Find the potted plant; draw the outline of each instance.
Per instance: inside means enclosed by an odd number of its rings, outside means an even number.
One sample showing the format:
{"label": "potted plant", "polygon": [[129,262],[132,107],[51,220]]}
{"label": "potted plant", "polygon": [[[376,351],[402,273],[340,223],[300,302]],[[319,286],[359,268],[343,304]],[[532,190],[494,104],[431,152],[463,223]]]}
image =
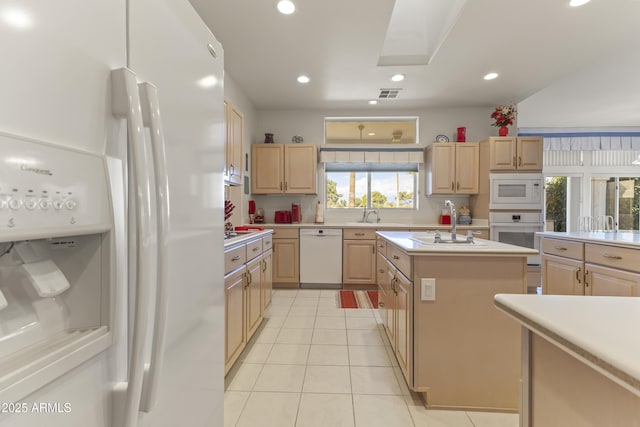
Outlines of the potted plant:
{"label": "potted plant", "polygon": [[499,128],[499,136],[508,136],[508,126],[512,125],[517,113],[515,105],[508,105],[496,107],[495,111],[491,115],[491,117],[495,122],[491,125]]}

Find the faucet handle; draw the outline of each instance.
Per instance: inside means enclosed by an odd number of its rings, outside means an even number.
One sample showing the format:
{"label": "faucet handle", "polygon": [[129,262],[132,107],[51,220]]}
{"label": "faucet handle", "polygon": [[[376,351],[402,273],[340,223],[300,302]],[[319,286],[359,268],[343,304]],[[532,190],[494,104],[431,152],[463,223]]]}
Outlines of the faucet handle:
{"label": "faucet handle", "polygon": [[467,230],[466,240],[469,242],[473,243],[474,242],[474,238],[472,230]]}
{"label": "faucet handle", "polygon": [[436,242],[436,243],[441,241],[441,237],[440,232],[436,230],[434,238],[434,242]]}

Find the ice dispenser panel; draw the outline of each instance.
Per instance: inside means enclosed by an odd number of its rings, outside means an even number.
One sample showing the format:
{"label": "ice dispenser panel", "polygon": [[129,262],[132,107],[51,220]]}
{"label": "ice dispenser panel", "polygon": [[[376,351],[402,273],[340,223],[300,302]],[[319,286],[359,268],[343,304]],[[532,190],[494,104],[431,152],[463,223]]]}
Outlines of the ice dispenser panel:
{"label": "ice dispenser panel", "polygon": [[113,225],[105,161],[104,157],[12,136],[0,134],[0,402],[15,402],[108,348],[112,342],[110,308],[114,276],[112,231]]}

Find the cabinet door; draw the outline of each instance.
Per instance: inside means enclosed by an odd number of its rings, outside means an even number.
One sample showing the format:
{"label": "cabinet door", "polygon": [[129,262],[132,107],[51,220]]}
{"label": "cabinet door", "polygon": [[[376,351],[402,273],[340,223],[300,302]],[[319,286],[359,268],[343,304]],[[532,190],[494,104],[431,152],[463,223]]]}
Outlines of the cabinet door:
{"label": "cabinet door", "polygon": [[225,371],[229,371],[228,370],[246,345],[244,309],[244,299],[245,269],[241,268],[225,276]]}
{"label": "cabinet door", "polygon": [[230,148],[229,129],[229,111],[230,107],[228,103],[224,100],[224,113],[225,135],[225,152],[224,150],[225,155],[224,168],[223,175],[225,180],[228,180],[229,178],[230,169],[229,169],[231,153],[232,149]]}
{"label": "cabinet door", "polygon": [[542,260],[542,290],[543,294],[561,295],[585,295],[585,290],[583,280],[583,262],[580,260],[575,260],[548,255],[543,255]]}
{"label": "cabinet door", "polygon": [[543,137],[517,137],[517,146],[516,150],[518,158],[517,161],[517,170],[542,170],[543,146]]}
{"label": "cabinet door", "polygon": [[395,283],[396,269],[391,262],[385,259],[386,267],[386,276],[387,274],[386,282],[388,285],[387,292],[388,300],[386,314],[387,335],[391,345],[395,352],[396,346],[396,296]]}
{"label": "cabinet door", "polygon": [[516,137],[492,137],[490,140],[490,170],[516,170]]}
{"label": "cabinet door", "polygon": [[427,154],[427,194],[451,194],[455,192],[455,144],[451,143],[434,143],[429,148]]}
{"label": "cabinet door", "polygon": [[376,240],[345,240],[343,244],[343,283],[348,284],[376,284]]}
{"label": "cabinet door", "polygon": [[272,265],[272,251],[269,250],[262,254],[261,286],[262,288],[262,313],[271,305],[272,295],[272,285],[273,281],[272,276],[273,272]]}
{"label": "cabinet door", "polygon": [[252,154],[251,163],[251,193],[256,194],[271,194],[282,193],[284,190],[283,165],[284,159],[284,152],[283,145],[279,144],[252,144],[251,149]]}
{"label": "cabinet door", "polygon": [[262,319],[262,310],[261,295],[262,291],[261,280],[261,258],[256,258],[247,264],[247,276],[245,284],[245,293],[246,325],[247,325],[246,340],[248,341],[260,324]]}
{"label": "cabinet door", "polygon": [[463,194],[477,194],[479,187],[479,145],[476,143],[465,143],[463,144],[456,144],[456,164],[455,168],[456,172],[456,193]]}
{"label": "cabinet door", "polygon": [[243,169],[242,159],[243,155],[243,115],[234,107],[229,104],[227,122],[227,135],[228,141],[227,146],[230,151],[228,158],[229,166],[228,165],[229,179],[230,181],[237,184],[241,184]]}
{"label": "cabinet door", "polygon": [[284,192],[292,194],[317,194],[316,181],[317,159],[317,147],[313,144],[302,144],[300,145],[285,145],[284,178]]}
{"label": "cabinet door", "polygon": [[410,370],[412,347],[412,327],[411,323],[412,319],[411,308],[413,286],[411,281],[399,272],[397,272],[395,285],[396,295],[395,313],[396,331],[396,355],[398,363],[408,381],[411,377]]}
{"label": "cabinet door", "polygon": [[589,264],[585,264],[585,270],[586,294],[597,296],[620,296],[635,297],[640,296],[640,274]]}
{"label": "cabinet door", "polygon": [[376,275],[379,295],[378,298],[378,310],[387,335],[389,334],[388,330],[389,326],[387,316],[388,316],[388,312],[392,306],[389,300],[392,294],[390,291],[390,285],[388,282],[389,278],[387,274],[388,266],[384,257],[378,251],[377,258],[377,270]]}
{"label": "cabinet door", "polygon": [[299,239],[273,239],[273,283],[299,283]]}

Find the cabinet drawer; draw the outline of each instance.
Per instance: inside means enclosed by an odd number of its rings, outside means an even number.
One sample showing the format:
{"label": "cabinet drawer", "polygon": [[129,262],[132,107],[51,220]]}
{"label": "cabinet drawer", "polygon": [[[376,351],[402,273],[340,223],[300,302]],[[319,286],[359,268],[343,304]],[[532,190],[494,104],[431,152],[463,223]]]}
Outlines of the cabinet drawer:
{"label": "cabinet drawer", "polygon": [[399,248],[392,244],[387,244],[386,253],[387,251],[387,257],[391,263],[392,263],[407,277],[412,277],[411,266],[411,257]]}
{"label": "cabinet drawer", "polygon": [[582,260],[584,257],[584,244],[581,242],[570,241],[558,239],[553,239],[545,237],[542,242],[542,249],[544,253],[578,260]]}
{"label": "cabinet drawer", "polygon": [[262,253],[262,239],[257,240],[246,243],[246,260],[250,260],[258,256]]}
{"label": "cabinet drawer", "polygon": [[634,249],[617,247],[598,244],[585,244],[585,262],[636,272],[640,272],[640,251]]}
{"label": "cabinet drawer", "polygon": [[372,240],[376,240],[376,229],[343,229],[343,239],[348,240],[363,239]]}
{"label": "cabinet drawer", "polygon": [[377,253],[382,255],[386,257],[387,255],[387,241],[380,238],[378,238],[377,241]]}
{"label": "cabinet drawer", "polygon": [[262,251],[265,252],[269,250],[270,249],[272,249],[273,243],[272,239],[273,239],[271,235],[262,238]]}
{"label": "cabinet drawer", "polygon": [[225,274],[226,274],[245,263],[247,259],[246,252],[246,246],[242,245],[228,250],[224,252],[224,256]]}
{"label": "cabinet drawer", "polygon": [[298,238],[299,236],[299,232],[298,228],[283,228],[281,229],[274,229],[272,235],[273,239],[283,239]]}

